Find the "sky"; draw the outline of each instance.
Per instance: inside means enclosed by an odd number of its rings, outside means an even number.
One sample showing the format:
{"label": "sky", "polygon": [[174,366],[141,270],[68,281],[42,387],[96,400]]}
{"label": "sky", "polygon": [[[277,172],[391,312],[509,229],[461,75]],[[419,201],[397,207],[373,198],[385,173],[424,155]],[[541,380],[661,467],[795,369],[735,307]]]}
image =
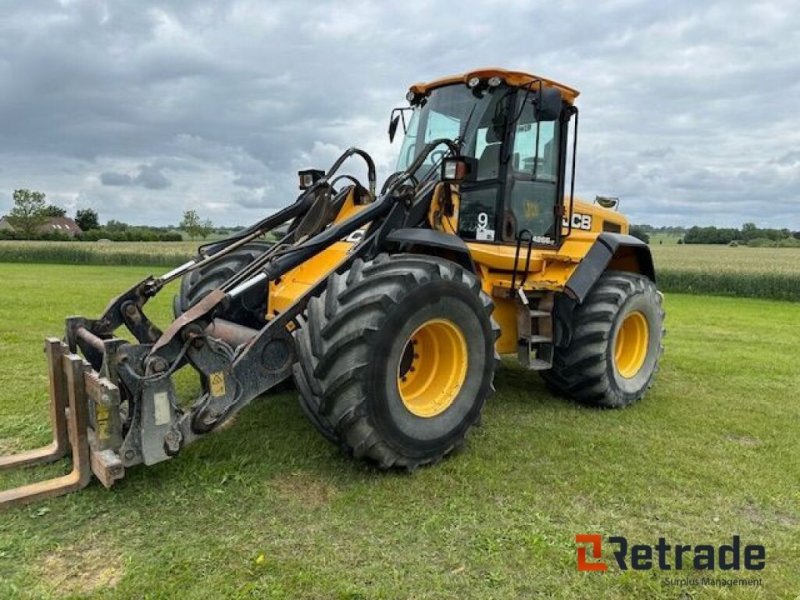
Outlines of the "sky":
{"label": "sky", "polygon": [[[389,144],[386,129],[391,108],[404,105],[409,84],[489,66],[523,70],[560,81],[581,91],[576,190],[581,197],[620,196],[620,209],[636,224],[738,226],[750,220],[762,226],[800,228],[800,16],[796,2],[745,1],[537,1],[383,2],[147,0],[88,1],[3,0],[0,28],[0,215],[10,210],[13,189],[30,188],[45,192],[49,200],[68,209],[95,208],[103,221],[115,219],[137,224],[174,225],[189,208],[220,225],[245,225],[295,200],[297,169],[327,168],[343,149],[356,145],[374,155],[381,180],[392,172],[400,141]],[[354,162],[353,174],[362,175],[362,167]]]}

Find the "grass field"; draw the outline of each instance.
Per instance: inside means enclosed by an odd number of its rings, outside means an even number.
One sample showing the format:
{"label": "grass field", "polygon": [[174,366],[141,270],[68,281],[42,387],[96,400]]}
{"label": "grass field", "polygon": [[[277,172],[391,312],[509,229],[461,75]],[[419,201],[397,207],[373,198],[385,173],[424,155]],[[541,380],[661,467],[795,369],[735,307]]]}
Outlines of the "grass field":
{"label": "grass field", "polygon": [[661,233],[650,234],[650,243],[653,245],[660,245],[664,244],[669,245],[677,245],[678,240],[682,239],[682,235],[667,234]]}
{"label": "grass field", "polygon": [[[768,301],[668,294],[666,351],[656,386],[642,403],[624,411],[592,411],[548,395],[538,377],[507,364],[497,378],[497,391],[463,453],[413,474],[381,473],[344,458],[308,425],[292,393],[265,396],[243,412],[233,426],[186,449],[177,459],[148,468],[134,468],[112,492],[94,484],[80,493],[0,515],[0,598],[94,597],[99,598],[678,598],[681,588],[663,586],[664,573],[609,570],[604,573],[576,573],[574,536],[578,533],[619,534],[639,543],[654,544],[660,535],[677,544],[726,543],[737,533],[745,543],[764,543],[768,555],[761,588],[689,588],[690,597],[792,598],[800,591],[800,509],[798,444],[797,304]],[[0,306],[0,450],[8,452],[47,441],[45,380],[42,336],[60,332],[65,314],[98,314],[109,297],[149,271],[143,268],[64,267],[0,264],[4,301]],[[2,487],[60,470],[55,468],[0,477]],[[170,314],[166,296],[150,312],[163,322]]]}

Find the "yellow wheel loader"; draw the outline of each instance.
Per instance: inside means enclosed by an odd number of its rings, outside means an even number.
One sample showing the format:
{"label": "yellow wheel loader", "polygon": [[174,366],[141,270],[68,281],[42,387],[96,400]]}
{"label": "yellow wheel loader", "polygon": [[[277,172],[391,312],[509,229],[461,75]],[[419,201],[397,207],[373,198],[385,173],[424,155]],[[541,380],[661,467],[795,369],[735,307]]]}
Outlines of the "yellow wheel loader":
{"label": "yellow wheel loader", "polygon": [[[648,246],[632,236],[614,198],[598,197],[592,204],[573,198],[578,119],[577,91],[543,77],[499,69],[486,69],[410,86],[406,105],[391,112],[389,134],[392,139],[401,125],[405,133],[395,171],[378,192],[374,162],[366,152],[351,147],[326,171],[311,169],[299,172],[301,194],[293,203],[229,238],[202,246],[194,259],[164,275],[148,277],[114,299],[99,318],[68,317],[65,337],[47,339],[54,442],[46,448],[0,459],[0,467],[40,464],[73,454],[71,475],[0,493],[0,505],[18,504],[79,489],[94,475],[108,488],[136,464],[152,465],[177,456],[187,445],[218,428],[254,399],[292,377],[303,409],[316,429],[347,453],[385,468],[411,469],[438,461],[464,442],[492,391],[500,355],[516,355],[523,367],[540,372],[551,391],[596,407],[624,407],[640,399],[653,382],[662,349],[663,307]],[[173,322],[162,330],[145,315],[145,304],[170,282],[182,279]],[[200,396],[188,401],[177,396],[172,376],[181,369],[194,370],[202,382]],[[366,164],[366,185],[341,169],[350,158]],[[135,340],[116,337],[124,327]]]}

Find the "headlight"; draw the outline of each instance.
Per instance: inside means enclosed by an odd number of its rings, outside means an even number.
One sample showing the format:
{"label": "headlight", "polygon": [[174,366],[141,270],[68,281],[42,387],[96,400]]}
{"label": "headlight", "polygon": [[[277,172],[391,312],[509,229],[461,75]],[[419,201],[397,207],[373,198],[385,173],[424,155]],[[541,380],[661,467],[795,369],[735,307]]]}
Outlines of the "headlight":
{"label": "headlight", "polygon": [[495,87],[499,86],[502,82],[503,81],[501,77],[497,76],[492,76],[494,77],[489,78],[487,84],[488,82],[489,87]]}

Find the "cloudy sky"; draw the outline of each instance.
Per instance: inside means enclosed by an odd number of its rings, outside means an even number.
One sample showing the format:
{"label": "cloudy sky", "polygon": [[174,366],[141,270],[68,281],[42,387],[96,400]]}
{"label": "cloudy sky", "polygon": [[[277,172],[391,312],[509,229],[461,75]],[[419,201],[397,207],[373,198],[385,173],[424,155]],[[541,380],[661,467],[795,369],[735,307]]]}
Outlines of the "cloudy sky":
{"label": "cloudy sky", "polygon": [[69,209],[92,207],[105,219],[158,224],[177,223],[183,210],[193,208],[220,225],[246,224],[294,199],[297,168],[326,168],[341,150],[356,144],[374,155],[384,177],[391,171],[399,143],[389,146],[385,129],[390,108],[403,104],[408,84],[489,65],[526,70],[566,83],[580,90],[581,125],[576,187],[582,196],[620,195],[623,209],[636,223],[737,225],[745,221],[800,230],[800,13],[795,2],[573,1],[398,2],[154,1],[3,0],[0,24],[0,215],[9,209],[12,189],[26,187],[46,192],[49,199]]}

